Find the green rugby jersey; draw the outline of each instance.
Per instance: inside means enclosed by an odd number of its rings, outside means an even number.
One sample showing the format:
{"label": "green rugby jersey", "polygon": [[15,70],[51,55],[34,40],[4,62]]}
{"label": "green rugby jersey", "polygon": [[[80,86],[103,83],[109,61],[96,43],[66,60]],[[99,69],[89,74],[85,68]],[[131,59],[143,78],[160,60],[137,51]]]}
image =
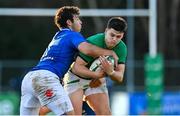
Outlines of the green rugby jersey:
{"label": "green rugby jersey", "polygon": [[[118,64],[120,64],[125,63],[127,55],[127,48],[124,42],[122,40],[113,48],[112,49],[117,55],[119,57]],[[107,47],[105,41],[105,35],[104,33],[100,33],[95,35],[94,35],[87,38],[87,41],[90,43],[99,47],[107,49]],[[82,53],[81,53],[78,55],[90,65],[90,64],[96,59],[90,56],[88,56]]]}

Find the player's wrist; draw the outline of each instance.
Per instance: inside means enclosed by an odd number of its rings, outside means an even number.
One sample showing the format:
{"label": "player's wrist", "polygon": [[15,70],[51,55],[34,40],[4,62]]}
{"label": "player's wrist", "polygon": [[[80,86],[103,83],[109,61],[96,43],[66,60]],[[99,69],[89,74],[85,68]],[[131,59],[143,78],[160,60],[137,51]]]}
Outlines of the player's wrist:
{"label": "player's wrist", "polygon": [[109,73],[107,74],[110,76],[114,75],[115,71],[116,70],[113,70]]}

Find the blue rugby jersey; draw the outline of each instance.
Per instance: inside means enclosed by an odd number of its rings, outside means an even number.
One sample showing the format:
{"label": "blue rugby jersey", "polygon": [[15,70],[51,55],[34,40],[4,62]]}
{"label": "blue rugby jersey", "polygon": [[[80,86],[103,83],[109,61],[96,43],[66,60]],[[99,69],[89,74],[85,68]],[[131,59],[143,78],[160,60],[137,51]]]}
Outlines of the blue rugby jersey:
{"label": "blue rugby jersey", "polygon": [[78,45],[82,42],[86,41],[84,37],[79,33],[66,28],[67,29],[63,29],[56,33],[52,40],[49,44],[41,58],[37,66],[32,69],[33,70],[48,70],[56,74],[59,78],[63,78],[63,77],[68,70],[70,66],[75,59],[74,57],[78,52]]}

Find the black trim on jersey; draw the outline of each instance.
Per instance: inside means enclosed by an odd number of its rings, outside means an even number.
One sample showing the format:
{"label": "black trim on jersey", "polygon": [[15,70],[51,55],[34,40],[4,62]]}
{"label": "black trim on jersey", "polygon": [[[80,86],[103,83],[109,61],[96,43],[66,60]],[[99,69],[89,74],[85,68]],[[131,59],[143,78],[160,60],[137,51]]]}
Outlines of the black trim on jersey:
{"label": "black trim on jersey", "polygon": [[78,56],[83,59],[87,64],[89,62],[81,56],[80,55],[79,53]]}
{"label": "black trim on jersey", "polygon": [[125,62],[118,62],[118,64],[125,64]]}

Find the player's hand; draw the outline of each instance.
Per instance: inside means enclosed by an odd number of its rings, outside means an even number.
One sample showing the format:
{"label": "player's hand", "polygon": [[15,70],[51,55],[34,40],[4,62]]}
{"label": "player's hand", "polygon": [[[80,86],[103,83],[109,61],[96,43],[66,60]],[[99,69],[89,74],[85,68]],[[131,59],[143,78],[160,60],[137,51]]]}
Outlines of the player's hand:
{"label": "player's hand", "polygon": [[96,79],[92,79],[89,85],[91,88],[95,88],[99,87],[102,83],[99,79],[95,78]]}
{"label": "player's hand", "polygon": [[95,72],[94,72],[96,76],[94,77],[97,78],[104,78],[106,75],[106,73],[101,69],[99,70]]}
{"label": "player's hand", "polygon": [[115,61],[114,64],[115,62],[115,67],[119,66],[118,65],[118,59],[119,59],[116,53],[113,51],[112,55]]}
{"label": "player's hand", "polygon": [[101,63],[101,68],[102,68],[104,72],[107,72],[105,73],[109,75],[114,71],[114,67],[112,63],[107,60],[104,56],[101,56],[99,59],[99,60]]}

